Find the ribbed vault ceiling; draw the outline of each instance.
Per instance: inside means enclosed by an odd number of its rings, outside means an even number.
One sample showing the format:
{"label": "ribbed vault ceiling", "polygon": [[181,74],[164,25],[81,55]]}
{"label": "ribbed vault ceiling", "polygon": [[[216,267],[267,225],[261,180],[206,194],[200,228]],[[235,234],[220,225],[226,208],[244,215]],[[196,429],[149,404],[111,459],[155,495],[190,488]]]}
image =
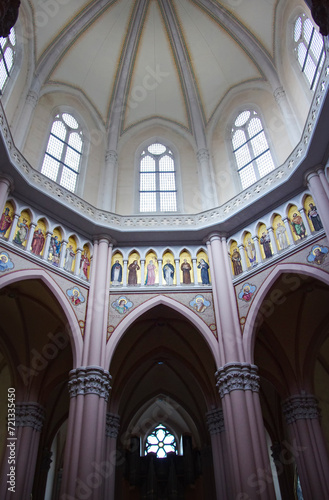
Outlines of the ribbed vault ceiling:
{"label": "ribbed vault ceiling", "polygon": [[44,91],[48,86],[77,91],[82,94],[107,127],[109,122],[119,135],[135,125],[155,117],[178,124],[201,138],[209,121],[224,97],[230,90],[248,82],[266,80],[274,90],[278,85],[278,80],[273,62],[275,14],[278,0],[219,1],[209,0],[99,0],[89,1],[75,0],[60,2],[59,8],[46,16],[46,9],[39,0],[28,0],[28,4],[32,11],[36,33],[35,42],[36,76],[34,80],[35,89]]}

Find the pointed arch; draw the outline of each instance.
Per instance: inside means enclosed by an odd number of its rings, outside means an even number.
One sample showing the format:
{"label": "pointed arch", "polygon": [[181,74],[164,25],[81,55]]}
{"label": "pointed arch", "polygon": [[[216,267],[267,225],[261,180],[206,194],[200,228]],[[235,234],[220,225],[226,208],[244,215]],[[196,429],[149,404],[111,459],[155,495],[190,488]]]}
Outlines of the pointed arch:
{"label": "pointed arch", "polygon": [[296,275],[291,281],[291,289],[294,290],[299,286],[297,280],[302,281],[304,275],[306,277],[310,276],[323,282],[329,286],[329,274],[323,270],[315,268],[305,264],[290,264],[281,263],[274,268],[261,285],[249,310],[246,319],[243,335],[243,346],[246,362],[253,362],[254,347],[257,330],[257,322],[259,311],[264,299],[272,286],[281,275],[287,273]]}
{"label": "pointed arch", "polygon": [[24,270],[10,273],[1,278],[1,288],[16,282],[27,280],[40,280],[47,286],[49,290],[54,296],[60,305],[68,322],[68,327],[66,333],[71,333],[69,336],[73,359],[73,368],[79,365],[81,357],[83,342],[79,325],[76,317],[63,291],[48,273],[41,269],[33,269],[29,270]]}
{"label": "pointed arch", "polygon": [[110,366],[113,355],[121,339],[129,327],[134,322],[146,312],[158,305],[164,305],[178,312],[190,322],[192,323],[202,336],[207,344],[211,352],[217,367],[220,366],[218,342],[210,329],[198,315],[186,306],[171,298],[163,295],[158,295],[145,302],[136,308],[130,313],[123,320],[116,328],[112,334],[107,344],[106,351],[106,366]]}

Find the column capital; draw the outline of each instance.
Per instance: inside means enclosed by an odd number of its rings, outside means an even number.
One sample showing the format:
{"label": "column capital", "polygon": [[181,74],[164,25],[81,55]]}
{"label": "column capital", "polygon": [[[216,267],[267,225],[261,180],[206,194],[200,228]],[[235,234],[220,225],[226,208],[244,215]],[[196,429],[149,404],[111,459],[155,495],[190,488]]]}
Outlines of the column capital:
{"label": "column capital", "polygon": [[198,150],[196,154],[197,158],[198,161],[200,162],[205,161],[209,161],[210,157],[209,150],[205,148],[202,148]]}
{"label": "column capital", "polygon": [[317,399],[313,395],[301,394],[299,395],[295,395],[288,398],[282,403],[282,410],[286,420],[287,424],[291,424],[298,420],[305,419],[318,419],[320,416],[320,412]]}
{"label": "column capital", "polygon": [[222,241],[226,241],[226,236],[224,234],[217,232],[212,232],[207,236],[206,240],[210,242],[210,245],[213,241],[217,240]]}
{"label": "column capital", "polygon": [[245,363],[234,362],[236,363],[229,363],[219,369],[215,374],[217,381],[216,385],[218,389],[221,398],[228,394],[234,390],[244,390],[242,391],[250,390],[254,392],[259,392],[259,385],[258,366]]}
{"label": "column capital", "polygon": [[26,98],[26,102],[30,104],[34,107],[36,107],[39,98],[38,93],[32,90],[30,90],[27,95]]}
{"label": "column capital", "polygon": [[97,366],[90,366],[86,367],[81,367],[71,370],[68,384],[69,392],[71,398],[80,395],[95,394],[107,401],[109,396],[110,388],[111,390],[110,382],[112,377],[107,370]]}
{"label": "column capital", "polygon": [[106,437],[114,438],[116,439],[118,435],[120,427],[120,416],[115,414],[110,413],[106,413]]}
{"label": "column capital", "polygon": [[225,431],[224,418],[222,409],[217,408],[212,410],[211,410],[206,413],[206,419],[209,432],[212,435],[221,433]]}
{"label": "column capital", "polygon": [[112,237],[107,234],[99,234],[94,236],[93,241],[94,244],[99,244],[104,241],[107,242],[109,247],[114,247],[112,246],[116,243],[115,241]]}
{"label": "column capital", "polygon": [[114,163],[116,164],[118,160],[118,155],[116,151],[111,149],[110,149],[106,151],[105,158],[105,162],[109,162]]}
{"label": "column capital", "polygon": [[318,177],[318,170],[322,168],[320,166],[316,166],[318,167],[314,167],[312,170],[308,170],[304,175],[305,181],[308,185],[310,180],[310,179],[314,177]]}
{"label": "column capital", "polygon": [[284,88],[281,86],[279,87],[278,87],[274,90],[273,95],[275,99],[276,102],[278,103],[287,96],[286,95]]}
{"label": "column capital", "polygon": [[33,402],[17,402],[15,410],[15,423],[16,427],[30,427],[39,432],[41,432],[44,420],[45,420],[45,409],[40,404]]}
{"label": "column capital", "polygon": [[0,182],[6,184],[9,191],[12,191],[14,188],[14,181],[12,177],[11,176],[4,173],[1,173],[0,176]]}

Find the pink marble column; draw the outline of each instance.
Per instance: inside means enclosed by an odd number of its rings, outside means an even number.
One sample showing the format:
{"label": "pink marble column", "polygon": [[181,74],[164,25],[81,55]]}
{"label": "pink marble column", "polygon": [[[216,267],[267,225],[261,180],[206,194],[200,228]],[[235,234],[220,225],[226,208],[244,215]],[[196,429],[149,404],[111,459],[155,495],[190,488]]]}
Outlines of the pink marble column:
{"label": "pink marble column", "polygon": [[0,178],[0,217],[4,209],[4,207],[10,192],[13,188],[13,182],[11,178],[3,175],[1,175]]}
{"label": "pink marble column", "polygon": [[104,459],[102,455],[105,431],[105,416],[110,387],[110,375],[105,369],[94,366],[76,368],[70,372],[69,388],[71,401],[75,398],[75,402],[70,404],[70,409],[61,493],[61,499],[66,500],[83,497],[89,500],[102,500],[105,487],[105,476],[99,471]]}
{"label": "pink marble column", "polygon": [[322,224],[328,237],[329,234],[329,199],[319,176],[317,172],[312,172],[307,175],[307,183],[312,195],[319,214],[321,219]]}
{"label": "pink marble column", "polygon": [[227,459],[227,450],[223,411],[220,409],[216,409],[209,411],[206,415],[208,429],[211,437],[211,441],[216,491],[216,500],[229,500],[232,498],[231,491],[231,473],[229,461]]}
{"label": "pink marble column", "polygon": [[[15,413],[15,436],[8,436],[6,443],[6,452],[4,458],[1,474],[0,487],[0,498],[3,500],[30,500],[31,496],[37,458],[41,430],[45,416],[45,412],[43,408],[40,404],[32,402],[16,403]],[[8,481],[13,478],[14,492],[9,489],[12,485]]]}
{"label": "pink marble column", "polygon": [[319,176],[322,183],[324,189],[329,200],[329,184],[326,176],[324,172],[324,170],[320,169],[317,172]]}
{"label": "pink marble column", "polygon": [[227,246],[226,239],[217,233],[210,235],[209,240],[211,272],[214,298],[217,304],[215,311],[216,321],[218,328],[218,334],[222,338],[223,354],[224,352],[223,365],[229,361],[242,361],[243,357],[240,326],[231,272],[229,259],[227,253]]}
{"label": "pink marble column", "polygon": [[319,419],[320,415],[316,398],[312,395],[304,394],[299,394],[290,397],[283,402],[283,413],[285,417],[292,442],[290,448],[296,462],[304,500],[324,499],[329,497],[329,486],[328,482],[329,472],[329,458],[321,428]]}
{"label": "pink marble column", "polygon": [[105,498],[108,500],[115,500],[115,482],[116,468],[117,458],[116,454],[117,440],[118,435],[120,426],[120,417],[117,415],[111,413],[107,413],[106,418],[106,443],[105,462],[103,467],[104,475],[106,476],[105,485]]}
{"label": "pink marble column", "polygon": [[259,402],[259,379],[256,366],[245,363],[228,363],[216,372],[217,384],[221,398],[228,446],[228,453],[231,465],[233,479],[232,484],[233,492],[232,499],[254,499],[271,500],[275,498],[272,473],[268,455],[264,427]]}

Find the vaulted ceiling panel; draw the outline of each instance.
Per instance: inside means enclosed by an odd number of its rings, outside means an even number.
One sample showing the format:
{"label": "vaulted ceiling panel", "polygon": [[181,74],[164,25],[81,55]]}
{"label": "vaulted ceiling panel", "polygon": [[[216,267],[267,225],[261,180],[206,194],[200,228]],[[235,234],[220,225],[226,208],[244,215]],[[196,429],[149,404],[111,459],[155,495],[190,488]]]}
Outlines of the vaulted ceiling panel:
{"label": "vaulted ceiling panel", "polygon": [[130,127],[134,124],[152,117],[159,117],[176,122],[188,128],[188,121],[186,107],[179,74],[165,24],[157,2],[153,0],[150,3],[136,53],[136,58],[131,79],[128,96],[124,128]]}
{"label": "vaulted ceiling panel", "polygon": [[67,25],[69,25],[72,20],[90,4],[90,0],[84,0],[54,1],[50,2],[37,0],[29,0],[33,11],[34,23],[36,30],[36,59],[38,60],[44,51]]}
{"label": "vaulted ceiling panel", "polygon": [[189,0],[173,0],[180,23],[196,80],[206,120],[210,118],[220,100],[230,88],[248,80],[260,78],[261,74],[254,63],[228,33],[217,22],[201,9],[197,7]]}
{"label": "vaulted ceiling panel", "polygon": [[278,4],[278,0],[222,0],[216,2],[224,7],[228,10],[233,13],[236,18],[256,37],[270,54],[273,55],[274,18],[276,5]]}
{"label": "vaulted ceiling panel", "polygon": [[52,81],[59,82],[81,89],[87,97],[94,105],[105,121],[115,79],[122,48],[129,23],[132,7],[132,0],[120,0],[112,5],[109,9],[86,30],[80,36],[64,55],[52,74],[50,78]]}

